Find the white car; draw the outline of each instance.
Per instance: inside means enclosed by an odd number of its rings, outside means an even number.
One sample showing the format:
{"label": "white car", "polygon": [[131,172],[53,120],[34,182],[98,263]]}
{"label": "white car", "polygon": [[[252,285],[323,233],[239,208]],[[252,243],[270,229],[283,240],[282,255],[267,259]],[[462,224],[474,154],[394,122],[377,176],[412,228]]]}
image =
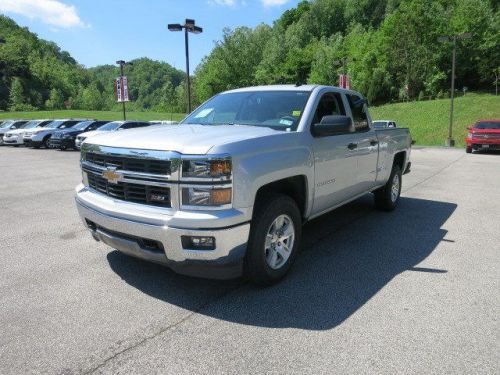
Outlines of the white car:
{"label": "white car", "polygon": [[9,145],[14,145],[16,146],[24,144],[23,135],[30,129],[41,128],[50,123],[53,120],[31,120],[18,129],[8,131],[4,136],[4,144]]}
{"label": "white car", "polygon": [[115,131],[136,128],[149,126],[154,124],[149,122],[143,121],[138,121],[130,120],[128,121],[116,121],[110,122],[102,126],[96,130],[83,133],[77,136],[75,143],[75,148],[79,149],[84,141],[88,138],[96,135],[105,133],[111,131]]}
{"label": "white car", "polygon": [[27,120],[4,120],[0,125],[0,145],[4,145],[3,140],[5,133],[12,130],[20,128],[28,122]]}

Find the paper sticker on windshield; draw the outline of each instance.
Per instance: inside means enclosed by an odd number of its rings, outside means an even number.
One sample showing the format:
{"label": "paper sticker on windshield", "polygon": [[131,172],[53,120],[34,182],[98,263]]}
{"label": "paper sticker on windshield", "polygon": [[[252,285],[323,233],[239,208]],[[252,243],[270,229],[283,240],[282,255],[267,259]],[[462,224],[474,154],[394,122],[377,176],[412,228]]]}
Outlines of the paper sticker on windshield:
{"label": "paper sticker on windshield", "polygon": [[301,111],[299,110],[295,110],[292,112],[292,116],[297,117],[299,117],[301,115]]}
{"label": "paper sticker on windshield", "polygon": [[280,119],[279,123],[283,125],[285,125],[289,126],[293,125],[293,121],[285,119]]}
{"label": "paper sticker on windshield", "polygon": [[201,111],[197,114],[196,114],[195,118],[203,118],[210,114],[213,110],[213,108],[208,108]]}

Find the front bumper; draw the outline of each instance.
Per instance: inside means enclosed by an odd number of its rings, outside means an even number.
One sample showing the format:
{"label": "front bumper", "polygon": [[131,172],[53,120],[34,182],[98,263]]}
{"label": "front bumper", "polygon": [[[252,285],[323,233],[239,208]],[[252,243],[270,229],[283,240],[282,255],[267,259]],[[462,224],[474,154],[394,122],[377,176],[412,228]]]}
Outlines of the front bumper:
{"label": "front bumper", "polygon": [[6,137],[4,136],[3,140],[5,145],[20,145],[24,144],[22,136],[14,136]]}
{"label": "front bumper", "polygon": [[466,138],[466,146],[471,148],[474,150],[500,150],[500,140],[496,139],[480,138]]}
{"label": "front bumper", "polygon": [[[81,185],[77,187],[76,202],[80,217],[95,238],[124,253],[149,261],[165,265],[178,273],[198,277],[229,279],[242,276],[243,262],[251,225],[246,221],[228,226],[227,223],[243,219],[244,215],[233,209],[228,212],[198,212],[178,211],[172,215],[168,215],[160,208],[114,200]],[[184,248],[180,236],[209,236],[215,238],[215,250],[196,250]],[[210,228],[199,226],[201,222],[210,223]],[[188,228],[187,222],[192,224],[193,228]]]}
{"label": "front bumper", "polygon": [[69,138],[59,139],[52,139],[52,137],[49,141],[49,147],[52,148],[64,149],[71,148],[75,148],[75,143],[74,139]]}

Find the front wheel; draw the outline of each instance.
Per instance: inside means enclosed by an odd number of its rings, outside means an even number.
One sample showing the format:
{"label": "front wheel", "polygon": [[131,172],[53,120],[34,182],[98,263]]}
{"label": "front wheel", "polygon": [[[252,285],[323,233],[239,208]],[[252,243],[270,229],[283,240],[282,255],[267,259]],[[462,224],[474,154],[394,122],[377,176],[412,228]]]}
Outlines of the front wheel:
{"label": "front wheel", "polygon": [[294,200],[285,195],[272,195],[258,203],[253,219],[245,262],[245,276],[254,283],[262,285],[270,285],[276,283],[286,275],[294,261],[300,245],[302,225],[300,212]]}
{"label": "front wheel", "polygon": [[466,153],[472,153],[472,147],[468,146],[466,148]]}
{"label": "front wheel", "polygon": [[401,191],[402,181],[402,173],[400,168],[398,165],[394,165],[392,169],[390,177],[386,185],[379,189],[374,192],[375,205],[378,209],[386,211],[391,211],[395,209],[399,200]]}

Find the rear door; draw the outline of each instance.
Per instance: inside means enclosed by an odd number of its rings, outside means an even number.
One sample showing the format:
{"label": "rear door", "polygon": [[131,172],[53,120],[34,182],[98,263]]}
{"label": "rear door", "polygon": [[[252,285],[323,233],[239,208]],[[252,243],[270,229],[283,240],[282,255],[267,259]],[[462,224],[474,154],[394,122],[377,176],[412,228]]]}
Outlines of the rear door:
{"label": "rear door", "polygon": [[354,188],[357,193],[361,193],[369,190],[374,187],[376,183],[379,145],[378,139],[375,130],[370,127],[370,122],[366,102],[363,98],[355,94],[347,94],[346,96],[349,108],[351,112],[356,132],[356,148],[352,150],[352,154],[355,155],[357,162],[357,180]]}
{"label": "rear door", "polygon": [[[313,145],[315,165],[315,187],[313,209],[313,215],[320,213],[348,199],[352,194],[352,187],[356,181],[356,174],[357,162],[350,148],[357,141],[357,134],[353,133],[346,134],[320,137],[315,137],[313,141]],[[323,94],[317,106],[311,125],[320,122],[322,117],[328,115],[346,115],[345,107],[340,93],[330,92]]]}

